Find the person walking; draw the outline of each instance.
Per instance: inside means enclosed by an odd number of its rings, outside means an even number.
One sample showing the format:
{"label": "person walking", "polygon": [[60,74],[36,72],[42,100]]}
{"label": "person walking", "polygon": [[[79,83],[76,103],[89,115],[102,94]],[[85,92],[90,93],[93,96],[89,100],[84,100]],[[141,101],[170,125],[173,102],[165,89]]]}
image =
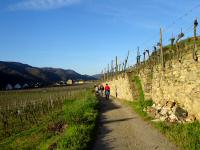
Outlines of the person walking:
{"label": "person walking", "polygon": [[109,88],[108,84],[106,84],[105,89],[105,95],[107,100],[109,100],[110,92],[110,86]]}
{"label": "person walking", "polygon": [[97,85],[95,83],[94,89],[95,87],[94,91],[95,89],[95,95],[98,96],[99,94],[99,89]]}
{"label": "person walking", "polygon": [[100,88],[101,96],[103,96],[104,88],[104,87],[101,83]]}

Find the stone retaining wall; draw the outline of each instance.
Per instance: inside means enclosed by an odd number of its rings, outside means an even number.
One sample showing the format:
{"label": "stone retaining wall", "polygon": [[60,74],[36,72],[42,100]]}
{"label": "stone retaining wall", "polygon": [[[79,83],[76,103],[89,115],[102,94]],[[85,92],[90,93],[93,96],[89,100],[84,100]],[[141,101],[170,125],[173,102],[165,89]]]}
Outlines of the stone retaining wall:
{"label": "stone retaining wall", "polygon": [[[132,94],[132,90],[130,84],[129,79],[127,75],[127,73],[124,77],[124,75],[119,75],[117,79],[115,77],[114,79],[107,82],[106,83],[108,83],[111,89],[111,96],[112,96],[116,97],[116,93],[117,93],[117,98],[127,100],[133,100]],[[103,84],[105,85],[105,83]]]}
{"label": "stone retaining wall", "polygon": [[141,82],[144,93],[145,99],[152,99],[155,103],[164,104],[168,101],[172,102],[176,102],[178,105],[187,110],[190,115],[194,115],[200,121],[200,61],[200,49],[198,49],[197,54],[199,61],[194,61],[192,53],[192,45],[190,48],[186,45],[184,54],[182,54],[182,59],[180,63],[175,57],[172,59],[165,62],[165,67],[166,68],[162,69],[160,64],[153,65],[148,61],[140,67],[139,72],[135,70],[127,74],[132,74],[131,76],[126,74],[125,76],[121,75],[116,79],[114,79],[108,82],[111,88],[111,95],[116,97],[116,90],[118,94],[118,98],[126,100],[137,100],[134,95],[138,91],[133,88],[135,86],[130,77],[135,75],[140,77]]}
{"label": "stone retaining wall", "polygon": [[[192,55],[191,53],[188,53],[184,55],[183,60],[181,63],[177,60],[173,60],[172,62],[167,62],[164,71],[163,70],[160,65],[154,66],[151,75],[147,73],[150,69],[146,68],[142,71],[141,69],[140,74],[140,78],[142,82],[143,88],[144,88],[145,98],[149,98],[149,96],[152,98],[155,103],[159,103],[163,104],[167,102],[168,101],[176,102],[177,103],[182,107],[186,109],[191,115],[195,115],[197,119],[200,119],[200,62],[193,60]],[[151,76],[151,78],[148,77]]]}

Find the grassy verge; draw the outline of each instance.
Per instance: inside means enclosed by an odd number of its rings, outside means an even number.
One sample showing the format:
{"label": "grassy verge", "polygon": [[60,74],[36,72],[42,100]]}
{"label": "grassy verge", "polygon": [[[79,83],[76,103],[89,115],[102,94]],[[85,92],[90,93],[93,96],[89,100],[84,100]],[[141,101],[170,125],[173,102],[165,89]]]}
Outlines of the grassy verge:
{"label": "grassy verge", "polygon": [[[65,109],[64,114],[65,112],[65,118],[68,122],[69,127],[62,137],[58,142],[58,149],[80,150],[84,150],[90,148],[94,138],[98,114],[98,106],[99,108],[98,102],[94,96],[90,95],[85,99],[71,102],[67,101],[66,102]],[[72,104],[67,104],[70,103]]]}
{"label": "grassy verge", "polygon": [[133,108],[135,112],[136,112],[142,117],[146,120],[151,120],[152,118],[148,116],[148,114],[142,110],[148,106],[151,106],[152,104],[152,100],[148,100],[146,101],[139,101],[129,102],[125,103],[127,104]]}
{"label": "grassy verge", "polygon": [[199,150],[200,148],[200,123],[198,122],[189,123],[185,124],[168,124],[165,122],[161,122],[159,123],[154,123],[154,126],[157,128],[164,134],[172,141],[173,141],[181,148],[185,150]]}
{"label": "grassy verge", "polygon": [[[176,123],[158,122],[151,122],[153,126],[160,130],[166,137],[172,141],[182,149],[187,150],[200,150],[200,124],[197,120],[196,122],[190,123],[180,124]],[[140,82],[139,77],[134,77],[134,81],[140,91],[139,92],[140,94],[138,100],[133,102],[128,102],[128,105],[132,107],[134,110],[136,112],[147,121],[150,121],[152,118],[148,116],[148,114],[142,110],[145,108],[152,105],[152,100],[144,100],[144,96],[143,91],[141,87],[142,87]]]}
{"label": "grassy verge", "polygon": [[[196,122],[183,124],[162,122],[151,122],[153,126],[160,130],[166,137],[172,141],[182,149],[187,150],[199,150],[200,148],[200,124],[197,120]],[[144,108],[150,104],[151,104],[151,101],[146,101],[142,104],[139,102],[130,102],[128,103],[134,110],[136,112],[147,121],[150,121],[152,118],[148,116],[148,114],[142,110]],[[145,106],[144,104],[145,102]]]}
{"label": "grassy verge", "polygon": [[95,134],[96,123],[98,115],[98,101],[89,90],[80,98],[76,99],[66,100],[62,108],[63,109],[56,110],[47,116],[43,118],[41,123],[21,132],[15,134],[11,136],[0,141],[0,148],[5,150],[10,149],[38,149],[42,150],[51,149],[56,149],[81,150],[88,149],[93,141]]}

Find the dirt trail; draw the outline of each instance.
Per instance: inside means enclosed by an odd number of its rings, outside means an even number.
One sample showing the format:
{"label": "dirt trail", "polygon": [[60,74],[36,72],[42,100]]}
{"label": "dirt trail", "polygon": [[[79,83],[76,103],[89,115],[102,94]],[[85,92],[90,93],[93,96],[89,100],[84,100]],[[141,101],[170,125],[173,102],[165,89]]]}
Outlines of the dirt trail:
{"label": "dirt trail", "polygon": [[149,123],[144,121],[135,113],[127,106],[122,105],[119,101],[108,101],[102,98],[101,103],[101,108],[100,127],[97,139],[95,144],[93,148],[93,150],[177,150],[176,146],[175,146],[170,142],[158,131],[152,127]]}

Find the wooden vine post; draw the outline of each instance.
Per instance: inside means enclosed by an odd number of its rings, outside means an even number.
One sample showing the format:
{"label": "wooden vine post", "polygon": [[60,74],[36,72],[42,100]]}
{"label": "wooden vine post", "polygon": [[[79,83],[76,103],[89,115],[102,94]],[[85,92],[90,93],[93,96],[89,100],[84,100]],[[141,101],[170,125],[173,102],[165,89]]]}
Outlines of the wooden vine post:
{"label": "wooden vine post", "polygon": [[145,51],[146,55],[147,53],[146,57],[148,66],[152,67],[151,66],[151,63],[150,52],[147,48]]}
{"label": "wooden vine post", "polygon": [[143,61],[145,65],[146,58],[145,54],[146,56],[146,52],[144,50],[143,55]]}
{"label": "wooden vine post", "polygon": [[137,53],[137,65],[140,65],[140,56],[141,58],[139,48],[138,46]]}
{"label": "wooden vine post", "polygon": [[150,53],[148,49],[146,49],[146,51],[148,58],[150,57]]}
{"label": "wooden vine post", "polygon": [[107,80],[109,80],[110,73],[109,70],[110,66],[109,68],[109,64],[108,63],[107,74]]}
{"label": "wooden vine post", "polygon": [[119,66],[118,71],[121,72],[121,64],[119,64]]}
{"label": "wooden vine post", "polygon": [[124,71],[126,71],[126,69],[127,65],[130,52],[128,50],[128,54],[125,60],[124,67]]}
{"label": "wooden vine post", "polygon": [[196,35],[197,31],[198,21],[199,20],[195,19],[194,24],[194,37],[196,42],[197,38],[197,33]]}
{"label": "wooden vine post", "polygon": [[181,28],[181,32],[178,36],[177,41],[176,39],[176,44],[177,54],[178,60],[181,64],[182,58],[182,57],[179,47],[178,43],[181,38],[184,37],[184,33],[183,33]]}
{"label": "wooden vine post", "polygon": [[128,62],[130,51],[128,51],[128,54],[125,60],[124,65],[124,76],[125,78],[127,64]]}
{"label": "wooden vine post", "polygon": [[173,35],[172,33],[172,38],[170,39],[171,43],[171,53],[172,57],[171,55],[170,59],[173,59],[173,49],[175,38],[174,39]]}
{"label": "wooden vine post", "polygon": [[104,79],[105,82],[107,79],[107,72],[105,67]]}
{"label": "wooden vine post", "polygon": [[163,42],[162,37],[162,28],[160,28],[160,57],[162,69],[164,69],[164,62],[163,49],[162,40]]}
{"label": "wooden vine post", "polygon": [[196,61],[198,61],[197,50],[197,46],[196,42],[197,38],[197,34],[195,33],[197,33],[197,29],[198,23],[197,19],[195,19],[194,24],[194,42],[195,40],[194,44],[193,55],[193,59]]}
{"label": "wooden vine post", "polygon": [[169,62],[169,67],[172,68],[172,64],[174,56],[174,51],[173,50],[175,38],[174,37],[172,32],[172,38],[170,39],[171,43],[170,44],[169,57],[168,56]]}
{"label": "wooden vine post", "polygon": [[138,46],[137,53],[137,62],[138,74],[140,70],[139,71],[140,63],[140,59],[141,55],[140,54],[139,48]]}
{"label": "wooden vine post", "polygon": [[143,55],[143,60],[142,69],[143,73],[145,69],[145,65],[146,61],[145,63],[146,59],[146,52],[144,50]]}
{"label": "wooden vine post", "polygon": [[157,63],[157,58],[156,60],[157,56],[156,58],[157,54],[157,50],[156,46],[153,46],[153,48],[154,50],[152,55],[153,59],[153,65],[156,65]]}
{"label": "wooden vine post", "polygon": [[112,60],[112,79],[113,79],[115,75],[114,72],[114,60]]}
{"label": "wooden vine post", "polygon": [[116,65],[115,70],[116,75],[116,79],[118,79],[118,60],[117,55],[115,61]]}

